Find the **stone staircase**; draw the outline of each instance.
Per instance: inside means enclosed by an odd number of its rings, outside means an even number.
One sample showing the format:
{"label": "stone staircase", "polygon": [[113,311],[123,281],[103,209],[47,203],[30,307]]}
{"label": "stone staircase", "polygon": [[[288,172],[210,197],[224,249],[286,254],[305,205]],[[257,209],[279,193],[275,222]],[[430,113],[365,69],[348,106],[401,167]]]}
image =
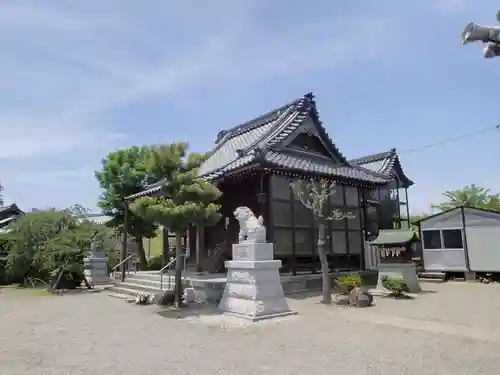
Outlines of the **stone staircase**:
{"label": "stone staircase", "polygon": [[119,281],[119,274],[116,275],[116,281],[115,285],[108,289],[110,296],[124,299],[136,297],[139,292],[153,293],[157,293],[168,290],[173,290],[174,286],[174,276],[173,272],[165,273],[163,275],[163,283],[162,278],[158,271],[146,271],[144,272],[132,273],[126,276],[124,283]]}
{"label": "stone staircase", "polygon": [[[114,286],[108,289],[110,296],[127,300],[130,300],[136,297],[138,293],[143,292],[152,294],[174,289],[174,270],[163,273],[163,281],[158,271],[139,271],[126,276],[125,281],[121,282],[117,279]],[[223,293],[226,281],[225,274],[205,274],[201,275],[193,271],[187,270],[183,272],[182,283],[184,288],[193,288],[199,292],[203,292],[204,298],[209,302],[215,302],[219,301]]]}

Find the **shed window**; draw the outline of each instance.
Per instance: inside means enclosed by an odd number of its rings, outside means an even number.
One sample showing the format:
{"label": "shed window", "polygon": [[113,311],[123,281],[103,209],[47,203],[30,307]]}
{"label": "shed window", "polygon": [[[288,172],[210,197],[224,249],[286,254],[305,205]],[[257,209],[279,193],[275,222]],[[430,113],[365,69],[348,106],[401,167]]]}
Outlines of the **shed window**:
{"label": "shed window", "polygon": [[438,230],[425,230],[427,231],[423,231],[423,236],[424,248],[427,249],[440,249],[442,248],[441,244],[441,240],[440,231]]}
{"label": "shed window", "polygon": [[456,229],[452,230],[443,230],[443,240],[444,248],[451,249],[459,249],[463,248],[462,235],[462,231],[459,229]]}

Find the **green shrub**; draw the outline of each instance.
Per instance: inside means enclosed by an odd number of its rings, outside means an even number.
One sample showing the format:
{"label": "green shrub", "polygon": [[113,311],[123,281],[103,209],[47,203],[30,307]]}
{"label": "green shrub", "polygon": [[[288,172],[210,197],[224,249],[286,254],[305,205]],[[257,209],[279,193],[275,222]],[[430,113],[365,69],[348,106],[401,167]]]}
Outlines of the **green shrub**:
{"label": "green shrub", "polygon": [[60,211],[48,210],[28,213],[18,218],[11,226],[9,232],[0,236],[0,244],[5,253],[5,244],[8,244],[8,250],[5,259],[5,265],[1,268],[6,269],[9,282],[16,282],[33,286],[40,282],[54,285],[61,272],[62,276],[60,282],[68,287],[74,287],[80,285],[84,274],[84,259],[87,255],[93,241],[97,243],[105,249],[113,248],[112,231],[103,225],[87,221],[78,221],[75,216],[66,210]]}
{"label": "green shrub", "polygon": [[161,269],[163,266],[163,257],[162,255],[158,255],[150,258],[148,265],[149,270],[161,270]]}
{"label": "green shrub", "polygon": [[358,275],[344,275],[346,276],[341,276],[333,279],[335,284],[339,289],[341,294],[346,295],[348,295],[354,288],[359,287],[362,285],[361,281],[361,277]]}
{"label": "green shrub", "polygon": [[378,281],[378,272],[370,271],[366,271],[360,274],[361,280],[361,284],[364,286],[376,286]]}
{"label": "green shrub", "polygon": [[0,285],[5,285],[9,283],[7,269],[7,263],[5,258],[0,257]]}
{"label": "green shrub", "polygon": [[395,297],[399,297],[404,295],[409,292],[409,289],[407,283],[401,278],[392,278],[387,276],[383,276],[382,279],[382,283],[383,287],[389,290],[391,296]]}

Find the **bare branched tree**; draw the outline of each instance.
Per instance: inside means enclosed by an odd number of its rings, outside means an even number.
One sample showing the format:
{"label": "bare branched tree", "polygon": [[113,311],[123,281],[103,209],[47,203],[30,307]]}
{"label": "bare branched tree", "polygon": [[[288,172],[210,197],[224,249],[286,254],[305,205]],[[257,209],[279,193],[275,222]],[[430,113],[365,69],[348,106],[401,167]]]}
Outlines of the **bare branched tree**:
{"label": "bare branched tree", "polygon": [[325,304],[332,304],[332,299],[331,295],[332,283],[329,276],[329,268],[326,253],[326,245],[327,241],[326,232],[326,221],[349,219],[354,217],[351,213],[342,211],[338,209],[329,209],[328,201],[331,195],[335,194],[335,189],[336,183],[325,180],[318,181],[312,180],[296,180],[290,184],[295,195],[299,198],[301,203],[306,207],[311,210],[315,219],[318,223],[318,236],[317,249],[322,271],[322,298],[321,302]]}

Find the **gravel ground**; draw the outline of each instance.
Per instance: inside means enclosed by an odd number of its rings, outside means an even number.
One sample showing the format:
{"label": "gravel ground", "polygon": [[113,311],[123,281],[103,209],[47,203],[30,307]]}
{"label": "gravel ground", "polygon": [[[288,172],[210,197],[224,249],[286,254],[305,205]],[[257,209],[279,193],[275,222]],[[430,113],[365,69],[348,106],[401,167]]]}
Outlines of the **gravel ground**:
{"label": "gravel ground", "polygon": [[[290,300],[290,304],[300,315],[277,320],[252,323],[220,315],[209,309],[191,313],[165,312],[155,306],[136,306],[108,297],[105,293],[73,295],[58,297],[9,297],[0,295],[0,375],[77,374],[95,375],[190,374],[316,374],[345,374],[354,375],[377,374],[391,375],[410,374],[426,375],[497,374],[500,366],[500,337],[494,334],[500,331],[498,312],[499,298],[485,298],[492,292],[498,296],[498,286],[461,284],[451,284],[427,287],[439,292],[425,294],[412,301],[377,300],[377,306],[367,309],[351,309],[318,305],[316,297]],[[474,303],[481,322],[465,312]],[[451,319],[447,322],[440,321],[446,315]]]}
{"label": "gravel ground", "polygon": [[403,317],[435,321],[476,327],[488,330],[496,326],[498,332],[500,329],[500,284],[482,284],[463,282],[449,282],[443,283],[421,282],[421,287],[424,293],[417,296],[415,300],[397,301],[386,299],[379,299],[375,311],[381,314],[389,314]]}

